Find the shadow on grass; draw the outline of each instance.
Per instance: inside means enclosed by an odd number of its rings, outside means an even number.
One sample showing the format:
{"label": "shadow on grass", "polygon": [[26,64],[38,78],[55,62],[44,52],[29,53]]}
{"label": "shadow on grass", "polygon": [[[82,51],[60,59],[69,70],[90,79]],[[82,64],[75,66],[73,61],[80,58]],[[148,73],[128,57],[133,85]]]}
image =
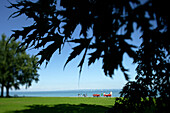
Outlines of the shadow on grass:
{"label": "shadow on grass", "polygon": [[12,111],[6,113],[103,113],[105,112],[110,108],[98,105],[93,105],[81,104],[77,105],[65,104],[58,104],[60,105],[55,105],[51,106],[47,105],[37,105],[25,106],[29,108],[28,109],[17,111]]}

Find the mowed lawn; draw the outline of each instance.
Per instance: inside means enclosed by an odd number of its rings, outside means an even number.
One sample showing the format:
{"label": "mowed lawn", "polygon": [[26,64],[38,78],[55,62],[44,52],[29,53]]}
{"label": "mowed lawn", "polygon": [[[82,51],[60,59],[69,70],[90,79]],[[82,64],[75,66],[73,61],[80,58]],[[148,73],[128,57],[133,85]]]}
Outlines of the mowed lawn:
{"label": "mowed lawn", "polygon": [[103,113],[113,106],[116,98],[106,98],[102,97],[98,98],[88,97],[49,97],[24,97],[22,98],[0,98],[0,113]]}

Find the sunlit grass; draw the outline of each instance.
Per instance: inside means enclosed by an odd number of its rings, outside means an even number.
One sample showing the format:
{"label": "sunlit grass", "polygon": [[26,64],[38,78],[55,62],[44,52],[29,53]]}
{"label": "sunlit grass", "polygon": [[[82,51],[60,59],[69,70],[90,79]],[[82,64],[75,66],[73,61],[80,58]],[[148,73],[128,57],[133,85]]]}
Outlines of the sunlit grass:
{"label": "sunlit grass", "polygon": [[87,98],[79,97],[27,97],[23,98],[0,98],[0,113],[28,113],[35,112],[35,113],[39,111],[39,112],[44,113],[48,111],[49,111],[49,113],[53,112],[58,113],[65,113],[73,111],[76,113],[81,112],[88,113],[92,113],[96,112],[96,113],[100,112],[102,113],[106,111],[113,106],[115,102],[115,98],[99,98],[85,97]]}

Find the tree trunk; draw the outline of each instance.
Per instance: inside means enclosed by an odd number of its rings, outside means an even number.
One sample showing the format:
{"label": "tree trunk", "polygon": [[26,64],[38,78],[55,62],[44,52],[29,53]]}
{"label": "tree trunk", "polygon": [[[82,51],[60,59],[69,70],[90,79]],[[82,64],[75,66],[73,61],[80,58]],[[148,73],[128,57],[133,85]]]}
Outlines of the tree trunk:
{"label": "tree trunk", "polygon": [[9,88],[9,83],[8,81],[6,88],[6,97],[10,97],[9,94],[9,90],[10,86]]}
{"label": "tree trunk", "polygon": [[1,97],[5,96],[3,95],[4,91],[4,85],[2,83],[1,90]]}
{"label": "tree trunk", "polygon": [[9,87],[7,85],[6,90],[6,97],[10,97],[9,94]]}

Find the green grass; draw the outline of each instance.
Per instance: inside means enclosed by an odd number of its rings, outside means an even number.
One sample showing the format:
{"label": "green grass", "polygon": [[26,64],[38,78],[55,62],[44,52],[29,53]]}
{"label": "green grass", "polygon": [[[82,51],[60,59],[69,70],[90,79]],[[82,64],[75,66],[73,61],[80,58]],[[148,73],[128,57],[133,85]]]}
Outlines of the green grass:
{"label": "green grass", "polygon": [[116,98],[93,98],[88,97],[84,98],[80,97],[27,97],[23,98],[0,98],[0,113],[102,113],[106,111],[114,105],[115,99]]}

